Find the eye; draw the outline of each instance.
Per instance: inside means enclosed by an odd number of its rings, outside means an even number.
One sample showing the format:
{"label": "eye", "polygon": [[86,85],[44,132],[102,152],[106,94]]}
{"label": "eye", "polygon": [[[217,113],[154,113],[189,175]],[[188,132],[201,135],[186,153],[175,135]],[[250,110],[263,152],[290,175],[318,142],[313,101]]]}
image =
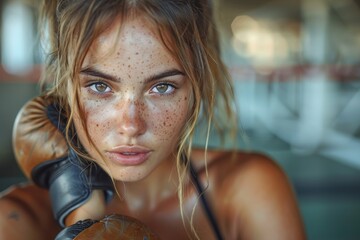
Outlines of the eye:
{"label": "eye", "polygon": [[91,90],[97,93],[107,93],[111,91],[111,88],[106,84],[102,82],[97,82],[95,83],[94,83],[90,85],[89,86]]}
{"label": "eye", "polygon": [[168,94],[172,93],[175,89],[176,88],[172,85],[167,83],[163,83],[159,84],[153,87],[151,91],[152,91],[159,94]]}

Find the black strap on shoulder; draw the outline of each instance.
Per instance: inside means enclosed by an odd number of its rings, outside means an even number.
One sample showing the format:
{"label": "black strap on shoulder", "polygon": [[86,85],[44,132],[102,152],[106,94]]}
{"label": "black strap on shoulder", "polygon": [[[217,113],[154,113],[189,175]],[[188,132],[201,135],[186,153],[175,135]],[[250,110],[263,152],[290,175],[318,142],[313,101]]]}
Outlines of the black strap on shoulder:
{"label": "black strap on shoulder", "polygon": [[215,234],[218,240],[222,240],[223,238],[217,222],[208,202],[206,198],[203,186],[201,184],[199,178],[198,180],[198,175],[193,166],[190,160],[189,162],[189,166],[191,178],[195,185],[201,200],[202,204],[202,205],[209,220]]}

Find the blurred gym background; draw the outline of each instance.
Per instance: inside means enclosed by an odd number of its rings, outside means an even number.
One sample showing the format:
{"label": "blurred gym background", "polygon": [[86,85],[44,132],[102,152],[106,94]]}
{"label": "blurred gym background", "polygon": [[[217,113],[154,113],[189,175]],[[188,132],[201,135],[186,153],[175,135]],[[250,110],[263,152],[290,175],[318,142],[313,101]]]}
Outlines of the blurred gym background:
{"label": "blurred gym background", "polygon": [[[234,79],[237,102],[240,111],[239,116],[243,131],[239,136],[239,148],[258,150],[272,156],[285,170],[294,187],[305,224],[308,238],[316,240],[320,239],[360,239],[360,0],[213,0],[220,32],[223,57]],[[37,38],[37,0],[1,0],[0,7],[0,191],[13,184],[24,181],[24,177],[18,168],[14,159],[11,140],[12,128],[16,114],[24,103],[39,93],[37,82],[39,78],[43,59]],[[219,140],[213,139],[210,144],[216,145]]]}

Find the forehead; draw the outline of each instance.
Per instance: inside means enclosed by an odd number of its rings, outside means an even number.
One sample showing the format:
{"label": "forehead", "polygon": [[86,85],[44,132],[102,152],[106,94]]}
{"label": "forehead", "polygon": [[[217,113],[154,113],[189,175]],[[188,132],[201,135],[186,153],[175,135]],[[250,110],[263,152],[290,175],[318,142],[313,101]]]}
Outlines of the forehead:
{"label": "forehead", "polygon": [[122,56],[131,55],[135,53],[143,56],[148,55],[153,55],[155,56],[161,54],[170,55],[169,48],[170,44],[165,44],[163,37],[160,33],[159,29],[156,27],[154,23],[144,16],[139,16],[133,17],[121,21],[120,18],[115,20],[111,26],[94,41],[90,49],[86,55],[85,64],[95,63],[106,59],[110,56],[114,56],[114,52],[118,56]]}

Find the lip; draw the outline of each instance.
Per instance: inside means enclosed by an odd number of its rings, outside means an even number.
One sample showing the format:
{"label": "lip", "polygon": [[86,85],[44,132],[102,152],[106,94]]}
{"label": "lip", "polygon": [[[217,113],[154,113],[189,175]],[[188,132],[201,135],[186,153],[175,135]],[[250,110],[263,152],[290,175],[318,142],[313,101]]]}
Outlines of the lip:
{"label": "lip", "polygon": [[134,145],[130,146],[126,145],[127,146],[119,146],[115,147],[110,150],[105,152],[109,159],[115,163],[118,164],[126,166],[134,166],[139,165],[145,162],[149,157],[152,151],[150,149],[140,146]]}

